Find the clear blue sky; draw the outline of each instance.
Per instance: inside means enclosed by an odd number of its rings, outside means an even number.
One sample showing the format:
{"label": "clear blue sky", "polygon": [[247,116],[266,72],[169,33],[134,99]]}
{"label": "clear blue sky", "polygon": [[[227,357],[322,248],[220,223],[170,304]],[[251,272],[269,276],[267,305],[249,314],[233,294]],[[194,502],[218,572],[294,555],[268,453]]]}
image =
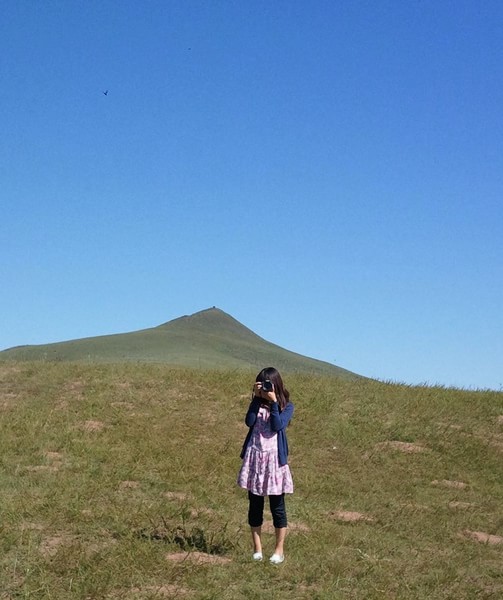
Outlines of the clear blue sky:
{"label": "clear blue sky", "polygon": [[500,389],[503,384],[503,5],[499,0],[285,1],[33,1],[3,0],[0,27],[0,316],[0,348],[142,329],[216,305],[265,338],[291,350],[331,362],[367,376],[396,381]]}

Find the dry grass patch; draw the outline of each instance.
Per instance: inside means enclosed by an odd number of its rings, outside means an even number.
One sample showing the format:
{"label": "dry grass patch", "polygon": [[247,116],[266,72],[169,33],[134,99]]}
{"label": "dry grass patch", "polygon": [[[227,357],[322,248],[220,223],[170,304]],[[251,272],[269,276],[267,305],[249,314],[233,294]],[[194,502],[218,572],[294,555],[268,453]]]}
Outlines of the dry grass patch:
{"label": "dry grass patch", "polygon": [[81,380],[66,381],[62,389],[63,394],[63,398],[68,398],[82,400],[84,396],[84,390],[86,386],[85,382]]}
{"label": "dry grass patch", "polygon": [[12,375],[16,376],[21,373],[22,373],[23,369],[20,365],[14,364],[7,364],[3,363],[5,364],[0,365],[0,383],[2,383]]}
{"label": "dry grass patch", "polygon": [[59,551],[61,549],[74,543],[78,539],[74,535],[67,533],[60,533],[60,534],[49,536],[44,538],[41,543],[39,547],[40,552],[45,558],[49,558],[55,556]]}
{"label": "dry grass patch", "polygon": [[105,423],[99,420],[89,420],[82,423],[81,422],[80,428],[87,432],[101,432],[105,427]]}
{"label": "dry grass patch", "polygon": [[189,499],[190,498],[190,494],[183,492],[171,491],[167,491],[163,493],[163,496],[170,500],[175,500],[184,501]]}
{"label": "dry grass patch", "polygon": [[466,510],[478,507],[475,503],[458,501],[450,501],[448,505],[450,509],[465,510]]}
{"label": "dry grass patch", "polygon": [[395,441],[387,441],[376,444],[375,449],[378,450],[385,450],[390,448],[407,454],[420,453],[429,451],[429,449],[421,445],[413,443],[394,440]]}
{"label": "dry grass patch", "polygon": [[193,593],[187,589],[175,584],[162,584],[158,585],[147,585],[140,587],[134,587],[128,590],[117,590],[108,595],[107,598],[121,600],[134,600],[171,598],[175,599],[189,596]]}
{"label": "dry grass patch", "polygon": [[125,481],[120,482],[119,487],[121,489],[138,489],[140,486],[140,482],[136,481],[127,480]]}
{"label": "dry grass patch", "polygon": [[349,523],[362,522],[371,523],[375,521],[373,517],[359,512],[353,511],[330,511],[329,516],[333,519],[343,522],[351,522]]}
{"label": "dry grass patch", "polygon": [[[310,528],[306,524],[298,522],[292,522],[288,521],[288,531],[293,533],[296,532],[309,532]],[[268,521],[263,524],[262,529],[263,533],[275,533],[275,529],[273,523]]]}
{"label": "dry grass patch", "polygon": [[118,408],[133,409],[135,405],[133,403],[126,401],[116,401],[111,403],[111,406]]}
{"label": "dry grass patch", "polygon": [[464,537],[480,543],[485,544],[492,546],[503,544],[503,537],[501,536],[489,534],[485,532],[477,531],[465,530],[460,534]]}
{"label": "dry grass patch", "polygon": [[109,535],[108,532],[104,532],[100,537],[99,541],[88,543],[85,547],[85,553],[87,556],[91,556],[113,547],[117,545],[118,541]]}
{"label": "dry grass patch", "polygon": [[433,480],[430,484],[437,487],[441,487],[453,489],[459,489],[459,490],[467,488],[468,484],[464,482],[452,480]]}
{"label": "dry grass patch", "polygon": [[61,452],[55,451],[47,451],[46,450],[45,455],[48,460],[57,462],[61,462],[63,458],[63,454]]}
{"label": "dry grass patch", "polygon": [[130,591],[137,597],[148,595],[148,597],[175,598],[186,596],[190,594],[190,591],[174,584],[166,584],[164,585],[156,586],[152,585],[141,588],[134,588]]}
{"label": "dry grass patch", "polygon": [[166,554],[165,559],[171,562],[188,562],[196,564],[216,564],[220,565],[232,562],[230,558],[218,555],[205,553],[197,551],[193,551],[189,552],[178,552]]}
{"label": "dry grass patch", "polygon": [[25,470],[29,472],[38,473],[44,473],[42,472],[53,473],[58,472],[60,467],[61,463],[57,463],[59,464],[45,465],[34,465],[25,467]]}
{"label": "dry grass patch", "polygon": [[190,515],[191,517],[196,519],[202,516],[211,517],[215,516],[215,514],[216,514],[214,510],[209,508],[195,508],[190,510]]}
{"label": "dry grass patch", "polygon": [[25,470],[29,472],[58,472],[63,465],[63,454],[59,452],[55,451],[47,451],[43,454],[47,460],[49,464],[37,465],[33,465],[25,467]]}
{"label": "dry grass patch", "polygon": [[29,522],[23,522],[20,527],[21,531],[41,531],[45,529],[45,526],[39,523]]}

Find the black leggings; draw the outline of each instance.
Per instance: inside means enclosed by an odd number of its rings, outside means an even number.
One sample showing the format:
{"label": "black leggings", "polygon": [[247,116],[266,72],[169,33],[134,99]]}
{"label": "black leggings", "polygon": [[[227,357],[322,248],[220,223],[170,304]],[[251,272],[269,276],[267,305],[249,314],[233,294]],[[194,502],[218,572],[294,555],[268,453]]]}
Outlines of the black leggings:
{"label": "black leggings", "polygon": [[[282,528],[287,527],[287,519],[284,494],[280,495],[269,495],[269,503],[271,512],[273,519],[274,528]],[[249,501],[248,522],[251,527],[260,527],[263,522],[264,496],[258,496],[248,492]]]}

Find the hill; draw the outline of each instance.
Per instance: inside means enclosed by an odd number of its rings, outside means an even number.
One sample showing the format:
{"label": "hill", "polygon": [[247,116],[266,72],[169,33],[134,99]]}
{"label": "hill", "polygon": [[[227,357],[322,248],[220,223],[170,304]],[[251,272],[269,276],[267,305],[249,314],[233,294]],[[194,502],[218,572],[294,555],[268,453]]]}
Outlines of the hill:
{"label": "hill", "polygon": [[291,373],[284,379],[296,408],[288,435],[295,492],[286,499],[289,524],[285,564],[273,568],[267,559],[274,549],[274,530],[266,508],[263,539],[266,561],[254,563],[248,525],[246,492],[236,486],[252,379],[247,372],[179,368],[153,363],[96,364],[42,362],[0,363],[0,503],[2,516],[0,542],[0,599],[73,600],[259,600],[496,600],[503,597],[503,481],[500,474],[503,445],[503,394],[385,384],[363,378],[356,380]]}
{"label": "hill", "polygon": [[0,351],[0,360],[31,361],[35,360],[56,361],[119,362],[155,362],[181,366],[228,369],[259,369],[267,365],[273,365],[282,371],[324,374],[356,379],[357,375],[334,365],[295,353],[263,339],[224,311],[214,307],[186,316],[178,318],[153,328],[127,333],[86,338],[43,345],[22,346]]}

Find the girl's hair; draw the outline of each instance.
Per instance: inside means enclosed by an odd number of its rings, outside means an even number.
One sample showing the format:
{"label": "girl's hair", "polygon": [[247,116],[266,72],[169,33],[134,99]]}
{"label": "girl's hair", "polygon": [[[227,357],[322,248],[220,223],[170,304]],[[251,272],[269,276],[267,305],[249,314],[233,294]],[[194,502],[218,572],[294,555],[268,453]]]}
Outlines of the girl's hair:
{"label": "girl's hair", "polygon": [[273,367],[268,367],[263,369],[262,369],[256,378],[256,382],[262,382],[266,380],[270,380],[274,387],[274,391],[277,397],[280,410],[283,410],[289,401],[289,392],[284,386],[280,373]]}

